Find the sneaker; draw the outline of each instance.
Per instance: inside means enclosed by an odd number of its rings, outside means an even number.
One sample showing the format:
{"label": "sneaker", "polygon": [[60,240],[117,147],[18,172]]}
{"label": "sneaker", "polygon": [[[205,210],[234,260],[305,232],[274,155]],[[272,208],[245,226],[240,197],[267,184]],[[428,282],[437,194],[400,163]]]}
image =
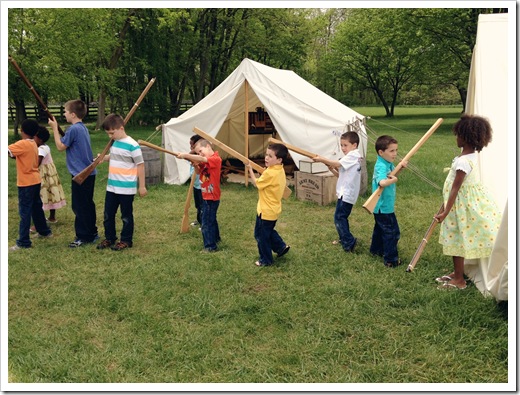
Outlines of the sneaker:
{"label": "sneaker", "polygon": [[96,248],[99,249],[105,249],[110,247],[114,245],[115,244],[115,240],[110,240],[106,239],[99,243]]}
{"label": "sneaker", "polygon": [[289,251],[290,247],[289,245],[286,245],[283,250],[279,253],[278,252],[277,257],[281,257],[287,253]]}
{"label": "sneaker", "polygon": [[79,247],[84,244],[86,244],[87,243],[79,239],[75,239],[73,242],[69,243],[69,247],[71,248],[75,248]]}
{"label": "sneaker", "polygon": [[129,243],[121,241],[119,242],[118,242],[114,245],[110,247],[112,250],[119,251],[127,248],[131,248],[132,247],[132,243]]}
{"label": "sneaker", "polygon": [[17,245],[13,245],[15,246],[9,247],[9,252],[11,252],[27,248],[31,248],[29,247],[21,247]]}
{"label": "sneaker", "polygon": [[385,261],[384,266],[390,268],[395,268],[401,265],[401,261],[399,258],[397,262],[386,262]]}
{"label": "sneaker", "polygon": [[190,223],[190,226],[195,226],[199,225],[197,221],[194,221]]}
{"label": "sneaker", "polygon": [[51,238],[53,237],[53,233],[52,232],[47,235],[43,235],[38,233],[33,237],[35,238]]}
{"label": "sneaker", "polygon": [[351,248],[347,250],[344,251],[348,252],[353,253],[355,248],[357,244],[357,237],[356,239],[355,237],[354,242]]}

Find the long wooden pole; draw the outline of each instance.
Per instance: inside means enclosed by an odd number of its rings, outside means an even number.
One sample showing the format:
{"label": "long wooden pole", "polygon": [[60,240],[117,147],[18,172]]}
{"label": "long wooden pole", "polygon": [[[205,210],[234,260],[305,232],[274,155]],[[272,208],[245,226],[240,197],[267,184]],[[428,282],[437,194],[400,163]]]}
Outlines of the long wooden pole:
{"label": "long wooden pole", "polygon": [[186,200],[184,208],[184,212],[181,224],[181,228],[180,232],[183,233],[187,233],[189,230],[189,210],[191,198],[193,191],[194,182],[197,174],[196,173],[194,169],[191,179],[187,194]]}
{"label": "long wooden pole", "polygon": [[179,154],[179,152],[171,151],[143,140],[137,140],[138,144],[142,146],[146,146],[153,149],[166,153],[176,156],[180,155]]}
{"label": "long wooden pole", "polygon": [[271,143],[283,144],[284,145],[290,150],[302,155],[306,156],[310,158],[315,158],[313,157],[319,156],[317,154],[310,152],[290,144],[277,139],[271,137],[268,141]]}
{"label": "long wooden pole", "polygon": [[[114,142],[114,140],[110,139],[101,154],[88,166],[75,176],[71,179],[75,182],[80,185],[82,184],[85,180],[103,160],[104,156],[106,156]],[[146,87],[141,94],[138,99],[124,119],[125,126],[144,98],[155,81],[156,78],[154,76],[149,82]]]}
{"label": "long wooden pole", "polygon": [[[394,169],[389,175],[396,176],[402,168],[404,163],[409,161],[409,160],[427,140],[436,130],[440,126],[444,119],[439,118],[432,126],[423,136],[416,144],[405,156]],[[373,212],[382,193],[384,188],[379,186],[366,201],[363,206],[369,213],[373,213]]]}
{"label": "long wooden pole", "polygon": [[[223,143],[196,127],[194,127],[194,132],[211,143],[221,148],[229,154],[238,159],[246,165],[250,165],[256,171],[261,174],[266,170],[254,162],[250,161],[249,159]],[[291,189],[286,186],[284,193],[284,198],[288,198],[292,193]]]}
{"label": "long wooden pole", "polygon": [[[406,270],[406,272],[410,272],[414,269],[424,250],[438,222],[434,217],[431,223],[425,234],[416,251],[411,261]],[[441,213],[444,209],[444,205],[443,203],[438,211],[437,215]]]}
{"label": "long wooden pole", "polygon": [[[48,116],[49,118],[54,119],[54,117],[49,110],[26,76],[12,56],[9,55],[9,60],[31,92]],[[64,132],[58,124],[58,130],[60,135],[64,137]]]}

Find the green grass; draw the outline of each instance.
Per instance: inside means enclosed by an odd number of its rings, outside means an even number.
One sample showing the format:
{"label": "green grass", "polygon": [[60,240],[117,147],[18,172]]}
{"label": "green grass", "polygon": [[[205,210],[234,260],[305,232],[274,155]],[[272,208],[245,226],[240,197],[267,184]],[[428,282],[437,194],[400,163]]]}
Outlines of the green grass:
{"label": "green grass", "polygon": [[[437,291],[434,277],[452,271],[451,257],[444,257],[435,232],[414,272],[404,272],[441,201],[440,192],[407,170],[400,174],[396,207],[402,235],[399,249],[404,265],[396,269],[385,269],[381,261],[368,253],[374,219],[361,207],[369,193],[359,199],[350,217],[352,230],[360,242],[355,253],[348,256],[330,242],[337,237],[333,222],[334,205],[321,206],[291,198],[285,201],[277,229],[293,248],[271,268],[257,268],[253,264],[258,255],[253,235],[257,190],[236,184],[224,184],[218,216],[222,238],[221,252],[203,255],[201,234],[194,227],[189,233],[179,234],[187,186],[158,185],[149,187],[148,197],[134,199],[135,227],[134,248],[122,252],[98,251],[93,245],[70,250],[67,246],[74,236],[70,196],[70,178],[65,169],[65,155],[50,145],[64,185],[69,206],[57,211],[58,224],[53,225],[54,239],[34,241],[34,248],[8,254],[8,365],[10,383],[493,383],[508,383],[508,313],[491,298],[485,298],[473,285],[460,292]],[[446,121],[414,158],[414,165],[441,186],[445,176],[442,172],[454,156],[455,141],[450,129],[460,110],[440,107],[427,112],[423,108],[397,110],[395,119],[388,120],[375,112],[368,125],[380,134],[394,134],[403,156],[441,115]],[[17,237],[18,219],[14,161],[9,161],[7,237],[11,246]],[[107,165],[100,165],[95,194],[99,232],[103,235],[102,218]],[[92,132],[93,152],[100,152],[107,141],[104,132]],[[133,137],[146,139],[152,131],[138,127],[129,131]],[[369,175],[376,156],[369,148]],[[370,109],[357,111],[370,115]]]}

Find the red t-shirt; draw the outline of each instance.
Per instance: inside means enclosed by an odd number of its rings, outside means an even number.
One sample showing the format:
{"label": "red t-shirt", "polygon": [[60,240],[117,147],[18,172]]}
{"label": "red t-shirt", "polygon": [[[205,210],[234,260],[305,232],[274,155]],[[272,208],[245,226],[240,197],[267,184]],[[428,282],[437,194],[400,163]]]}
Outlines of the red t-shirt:
{"label": "red t-shirt", "polygon": [[200,177],[202,196],[204,200],[213,200],[215,201],[220,200],[221,191],[220,186],[220,177],[222,160],[216,150],[213,155],[208,158],[208,162],[201,162],[199,165],[200,173]]}

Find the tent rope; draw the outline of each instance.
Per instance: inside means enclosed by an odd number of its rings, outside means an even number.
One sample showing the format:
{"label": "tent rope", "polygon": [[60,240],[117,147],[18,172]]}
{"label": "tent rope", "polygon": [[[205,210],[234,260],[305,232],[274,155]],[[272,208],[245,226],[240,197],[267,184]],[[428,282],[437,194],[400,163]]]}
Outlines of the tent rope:
{"label": "tent rope", "polygon": [[[409,162],[406,168],[414,174],[423,181],[430,185],[435,189],[441,191],[443,188],[431,180],[423,173],[421,171],[417,166],[410,163]],[[373,144],[376,142],[378,135],[372,128],[366,125],[366,130],[370,133],[367,133],[368,140]],[[391,127],[402,132],[411,133],[391,125],[385,125]],[[397,154],[397,159],[401,160],[404,158]],[[373,120],[371,117],[367,119]],[[378,122],[384,124],[383,122],[377,121]]]}

